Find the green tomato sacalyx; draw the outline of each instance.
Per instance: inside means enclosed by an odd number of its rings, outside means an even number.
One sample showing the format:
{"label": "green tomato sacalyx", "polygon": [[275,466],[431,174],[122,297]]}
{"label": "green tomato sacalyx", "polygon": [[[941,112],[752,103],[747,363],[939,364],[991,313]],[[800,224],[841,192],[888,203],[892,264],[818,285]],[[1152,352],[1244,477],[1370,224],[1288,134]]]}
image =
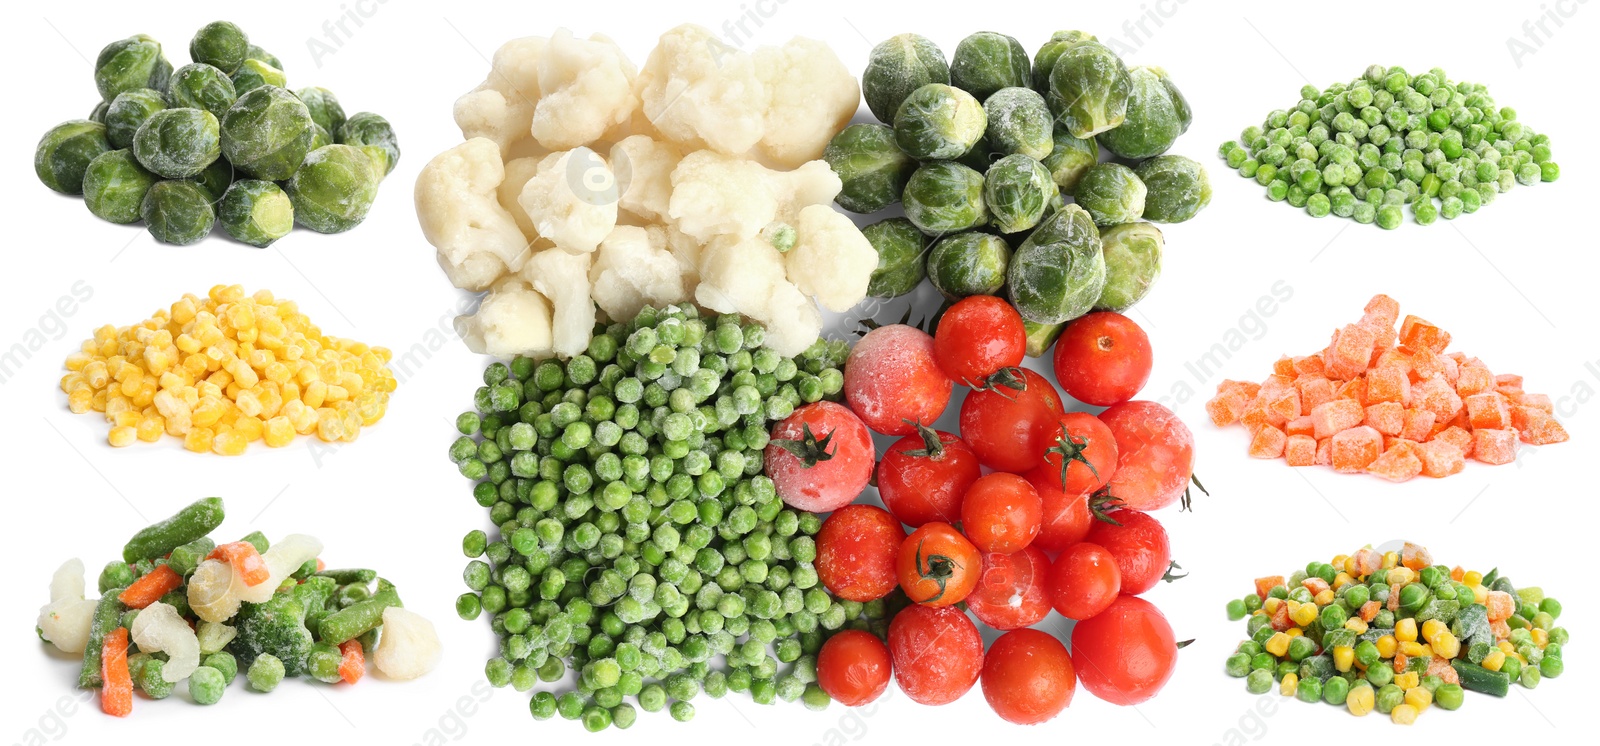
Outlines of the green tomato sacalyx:
{"label": "green tomato sacalyx", "polygon": [[285,190],[293,205],[293,216],[296,223],[320,233],[336,233],[349,230],[363,221],[376,196],[378,185],[371,159],[362,151],[347,145],[329,145],[308,154],[303,163],[286,184]]}
{"label": "green tomato sacalyx", "polygon": [[182,180],[159,181],[148,189],[141,206],[141,216],[152,236],[161,243],[184,245],[195,243],[209,234],[215,222],[215,215],[209,195],[193,182]]}
{"label": "green tomato sacalyx", "polygon": [[223,153],[236,168],[257,178],[278,181],[290,178],[300,166],[316,136],[315,125],[305,104],[286,90],[272,86],[262,86],[241,95],[223,118],[221,124],[221,141]]}
{"label": "green tomato sacalyx", "polygon": [[1031,88],[1007,87],[992,93],[984,102],[986,121],[986,139],[990,150],[1004,155],[1019,154],[1038,160],[1044,160],[1054,149],[1052,131],[1054,122],[1043,97]]}
{"label": "green tomato sacalyx", "polygon": [[330,133],[337,133],[347,118],[338,98],[328,89],[319,87],[306,87],[293,92],[307,105],[314,121]]}
{"label": "green tomato sacalyx", "polygon": [[141,217],[141,209],[146,192],[161,179],[141,166],[130,150],[122,149],[104,152],[89,163],[82,180],[82,191],[87,208],[96,216],[113,223],[126,224],[138,221]]}
{"label": "green tomato sacalyx", "polygon": [[1007,269],[1007,288],[1013,304],[1024,319],[1039,324],[1054,324],[1069,321],[1088,312],[1098,300],[1106,282],[1106,266],[1098,230],[1087,211],[1075,204],[1068,204],[1045,219],[1016,250]]}
{"label": "green tomato sacalyx", "polygon": [[91,161],[103,153],[113,149],[108,141],[106,125],[86,120],[73,120],[56,126],[47,132],[37,143],[34,162],[35,171],[40,181],[53,190],[65,194],[81,194],[85,170]]}
{"label": "green tomato sacalyx", "polygon": [[1134,171],[1120,164],[1107,162],[1093,166],[1082,176],[1073,193],[1076,203],[1088,212],[1098,226],[1113,225],[1135,221],[1142,217],[1145,207],[1147,188]]}
{"label": "green tomato sacalyx", "polygon": [[1108,227],[1100,233],[1103,254],[1106,267],[1106,281],[1094,309],[1122,312],[1136,304],[1145,297],[1159,276],[1164,242],[1163,234],[1154,224],[1140,221]]}
{"label": "green tomato sacalyx", "polygon": [[982,31],[969,35],[958,44],[951,57],[950,70],[951,85],[969,92],[979,100],[984,100],[1003,87],[1031,87],[1031,62],[1025,48],[1015,38],[995,32]]}
{"label": "green tomato sacalyx", "polygon": [[871,112],[881,122],[892,123],[901,105],[915,90],[930,83],[950,84],[950,68],[943,53],[935,43],[923,36],[908,33],[895,36],[874,46],[862,76],[862,85],[864,97]]}
{"label": "green tomato sacalyx", "polygon": [[1096,37],[1085,32],[1074,30],[1055,31],[1047,42],[1043,44],[1035,54],[1031,74],[1033,86],[1040,94],[1048,95],[1050,90],[1050,77],[1056,60],[1069,48],[1085,41],[1096,41]]}
{"label": "green tomato sacalyx", "polygon": [[1052,112],[1075,137],[1084,138],[1109,130],[1123,123],[1132,86],[1128,71],[1121,59],[1106,46],[1096,41],[1085,40],[1063,50],[1051,69],[1049,92],[1046,97]]}
{"label": "green tomato sacalyx", "polygon": [[1131,160],[1140,160],[1165,153],[1188,126],[1190,117],[1186,101],[1160,68],[1136,67],[1129,71],[1132,86],[1123,123],[1099,136],[1099,142],[1119,157]]}
{"label": "green tomato sacalyx", "polygon": [[982,225],[988,221],[989,216],[984,197],[984,176],[972,168],[950,161],[934,161],[923,165],[912,175],[902,196],[906,217],[927,235],[936,235],[959,232]]}
{"label": "green tomato sacalyx", "polygon": [[193,61],[213,66],[231,75],[247,59],[251,45],[245,32],[238,25],[225,21],[217,21],[208,24],[197,31],[190,43],[190,56]]}
{"label": "green tomato sacalyx", "polygon": [[1206,171],[1201,164],[1184,156],[1166,155],[1146,160],[1135,168],[1134,173],[1146,188],[1143,216],[1147,220],[1164,223],[1178,223],[1190,219],[1210,203],[1212,191]]}
{"label": "green tomato sacalyx", "polygon": [[348,117],[345,122],[333,133],[338,144],[354,146],[375,146],[383,148],[387,154],[385,174],[391,172],[398,162],[401,156],[398,140],[391,125],[383,116],[370,112],[359,112]]}
{"label": "green tomato sacalyx", "polygon": [[1013,253],[1009,244],[1000,236],[980,231],[970,231],[942,237],[936,241],[929,252],[926,264],[927,275],[937,290],[949,300],[956,300],[973,295],[992,295],[998,293],[1006,282],[1007,272]]}
{"label": "green tomato sacalyx", "polygon": [[915,289],[925,275],[925,257],[927,238],[907,218],[897,217],[878,221],[860,230],[878,254],[878,266],[872,273],[868,289],[869,297],[892,298],[904,295]]}
{"label": "green tomato sacalyx", "polygon": [[1041,162],[1050,172],[1062,194],[1070,194],[1087,171],[1099,162],[1099,149],[1096,139],[1092,136],[1086,139],[1075,138],[1065,127],[1057,123],[1052,131],[1053,147],[1049,155],[1045,156]]}
{"label": "green tomato sacalyx", "polygon": [[286,77],[283,72],[263,61],[251,59],[245,61],[231,74],[230,78],[237,93],[241,95],[257,88],[265,86],[271,86],[282,88],[286,85]]}
{"label": "green tomato sacalyx", "polygon": [[120,93],[109,105],[104,117],[108,140],[114,148],[125,149],[131,146],[134,135],[142,124],[157,112],[167,108],[167,101],[161,92],[151,89],[138,89]]}
{"label": "green tomato sacalyx", "polygon": [[110,102],[123,92],[145,88],[165,91],[173,68],[163,55],[160,43],[147,35],[140,34],[110,43],[103,48],[96,59],[94,75],[96,86],[104,102]]}
{"label": "green tomato sacalyx", "polygon": [[221,140],[218,120],[210,112],[200,109],[181,108],[163,110],[151,115],[135,134],[132,145],[133,152],[145,168],[166,179],[180,179],[197,175],[221,155]]}
{"label": "green tomato sacalyx", "polygon": [[823,158],[842,181],[842,188],[835,201],[847,211],[863,214],[875,212],[899,201],[911,174],[917,169],[917,163],[903,152],[896,143],[894,130],[882,124],[862,123],[851,125],[840,131],[824,149]]}
{"label": "green tomato sacalyx", "polygon": [[984,193],[992,224],[999,232],[1007,234],[1016,233],[1034,228],[1059,198],[1059,191],[1050,173],[1041,163],[1026,155],[1017,154],[1003,157],[990,166],[984,177]]}
{"label": "green tomato sacalyx", "polygon": [[179,68],[173,74],[168,92],[172,106],[202,109],[210,112],[219,118],[223,117],[238,98],[234,85],[226,73],[215,67],[201,63],[193,63]]}
{"label": "green tomato sacalyx", "polygon": [[917,89],[902,103],[894,118],[894,129],[897,143],[906,154],[919,160],[936,160],[957,158],[967,153],[983,137],[986,127],[986,118],[981,104],[970,93],[949,85],[933,83]]}

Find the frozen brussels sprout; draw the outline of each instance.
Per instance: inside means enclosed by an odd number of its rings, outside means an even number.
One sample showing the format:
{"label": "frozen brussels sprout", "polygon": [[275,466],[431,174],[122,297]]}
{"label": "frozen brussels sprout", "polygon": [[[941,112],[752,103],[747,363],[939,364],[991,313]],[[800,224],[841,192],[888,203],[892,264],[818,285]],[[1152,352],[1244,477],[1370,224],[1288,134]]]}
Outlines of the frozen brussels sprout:
{"label": "frozen brussels sprout", "polygon": [[981,173],[985,172],[990,166],[1003,155],[991,151],[986,140],[981,140],[955,161]]}
{"label": "frozen brussels sprout", "polygon": [[872,213],[898,201],[917,163],[900,150],[895,141],[894,130],[884,125],[863,123],[848,126],[834,137],[824,150],[823,157],[844,185],[835,201],[846,210],[857,213]]}
{"label": "frozen brussels sprout", "polygon": [[386,173],[391,172],[400,159],[401,153],[394,130],[387,120],[381,116],[370,112],[360,112],[350,116],[340,128],[334,131],[336,143],[355,146],[368,145],[382,147],[387,152]]}
{"label": "frozen brussels sprout", "polygon": [[899,297],[913,291],[925,276],[925,262],[926,238],[907,218],[897,217],[875,222],[860,230],[878,254],[878,265],[871,275],[867,294],[874,297],[887,298]]}
{"label": "frozen brussels sprout", "polygon": [[321,147],[332,144],[336,144],[330,132],[321,126],[314,124],[315,134],[309,149],[315,150]]}
{"label": "frozen brussels sprout", "polygon": [[119,94],[110,104],[104,118],[107,138],[114,148],[123,149],[131,146],[134,135],[143,123],[157,112],[167,108],[166,99],[160,92],[152,89],[137,89]]}
{"label": "frozen brussels sprout", "polygon": [[389,170],[388,165],[388,151],[380,146],[372,145],[355,145],[356,149],[367,155],[373,169],[374,177],[381,182],[386,176]]}
{"label": "frozen brussels sprout", "polygon": [[64,194],[81,194],[84,173],[90,162],[103,153],[112,149],[107,137],[107,128],[104,124],[83,120],[74,120],[55,126],[41,138],[36,148],[34,164],[37,177],[51,189]]}
{"label": "frozen brussels sprout", "polygon": [[161,179],[144,169],[128,149],[106,151],[90,162],[83,176],[83,195],[89,212],[104,220],[122,225],[140,220],[143,200],[148,189]]}
{"label": "frozen brussels sprout", "polygon": [[1132,84],[1128,71],[1119,57],[1104,45],[1094,41],[1085,40],[1062,51],[1052,68],[1050,86],[1047,101],[1052,111],[1074,136],[1084,138],[1112,129],[1124,121]]}
{"label": "frozen brussels sprout", "polygon": [[252,43],[248,48],[246,59],[254,59],[262,61],[281,71],[284,70],[284,66],[276,55],[272,54],[266,50]]}
{"label": "frozen brussels sprout", "polygon": [[1098,141],[1114,154],[1129,160],[1139,160],[1158,155],[1166,151],[1187,128],[1189,124],[1187,104],[1158,68],[1134,67],[1129,72],[1132,86],[1123,123],[1099,136]]}
{"label": "frozen brussels sprout", "polygon": [[235,171],[230,163],[224,158],[219,158],[195,176],[189,179],[202,189],[214,203],[220,200],[235,178]]}
{"label": "frozen brussels sprout", "polygon": [[261,248],[269,245],[290,232],[294,223],[294,210],[290,198],[276,183],[269,181],[246,179],[235,182],[229,186],[218,205],[218,221],[226,232],[235,239],[248,245]]}
{"label": "frozen brussels sprout", "polygon": [[1088,170],[1098,163],[1099,149],[1095,138],[1080,139],[1074,136],[1058,123],[1054,128],[1052,136],[1054,145],[1051,153],[1042,160],[1042,164],[1051,172],[1052,176],[1062,193],[1069,194],[1075,189],[1079,181]]}
{"label": "frozen brussels sprout", "polygon": [[910,178],[902,198],[907,218],[926,234],[934,235],[958,232],[984,224],[989,218],[984,198],[984,178],[982,174],[961,164],[949,161],[938,161],[922,165]]}
{"label": "frozen brussels sprout", "polygon": [[193,63],[180,68],[173,74],[169,90],[172,106],[202,109],[210,112],[221,119],[238,98],[234,83],[218,68],[202,63]]}
{"label": "frozen brussels sprout", "polygon": [[1134,172],[1147,188],[1143,217],[1154,222],[1175,223],[1187,221],[1210,203],[1212,192],[1205,169],[1201,164],[1184,156],[1167,155],[1149,159],[1138,165]]}
{"label": "frozen brussels sprout", "polygon": [[1031,64],[1026,50],[1016,39],[1000,33],[984,31],[971,34],[959,43],[951,57],[950,70],[951,85],[967,91],[981,101],[1004,87],[1031,87]]}
{"label": "frozen brussels sprout", "polygon": [[920,160],[954,159],[963,155],[983,138],[986,123],[985,114],[981,104],[970,93],[948,85],[933,83],[917,89],[903,102],[894,119],[896,142],[907,155]]}
{"label": "frozen brussels sprout", "polygon": [[1091,310],[1099,298],[1106,282],[1106,266],[1098,230],[1087,212],[1076,205],[1069,204],[1051,215],[1020,245],[1013,256],[1007,271],[1008,291],[1013,304],[1024,319],[1039,324],[1057,324],[1076,318]]}
{"label": "frozen brussels sprout", "polygon": [[166,179],[180,179],[197,175],[222,154],[218,120],[209,111],[189,108],[163,109],[151,116],[135,134],[132,146],[133,152],[145,168]]}
{"label": "frozen brussels sprout", "polygon": [[1109,227],[1100,233],[1106,272],[1106,281],[1094,309],[1121,312],[1131,307],[1145,297],[1159,276],[1164,242],[1162,233],[1155,225],[1145,222],[1132,222]]}
{"label": "frozen brussels sprout", "polygon": [[96,123],[105,124],[105,116],[109,109],[109,104],[104,101],[100,101],[95,106],[88,117],[88,120]]}
{"label": "frozen brussels sprout", "polygon": [[1052,136],[1053,119],[1042,96],[1030,88],[1008,87],[995,92],[983,102],[986,119],[986,139],[990,150],[1004,155],[1021,154],[1040,161],[1048,156],[1054,147]]}
{"label": "frozen brussels sprout", "polygon": [[931,282],[947,299],[956,300],[973,295],[994,295],[1004,287],[1012,254],[1011,246],[1000,236],[979,231],[971,231],[939,238],[927,255],[926,272]]}
{"label": "frozen brussels sprout", "polygon": [[348,230],[362,222],[376,197],[378,186],[371,161],[366,154],[351,146],[335,144],[323,147],[307,155],[304,162],[287,183],[285,189],[293,205],[295,222],[320,233],[336,233]]}
{"label": "frozen brussels sprout", "polygon": [[1043,94],[1048,95],[1050,88],[1050,78],[1055,62],[1065,50],[1082,42],[1097,40],[1094,35],[1075,30],[1055,31],[1049,40],[1042,45],[1034,57],[1031,75],[1034,88]]}
{"label": "frozen brussels sprout", "polygon": [[286,77],[283,72],[263,61],[250,59],[245,61],[231,74],[230,78],[237,93],[241,95],[253,89],[265,86],[271,86],[282,88],[286,85]]}
{"label": "frozen brussels sprout", "polygon": [[188,245],[203,239],[213,228],[215,214],[210,197],[193,182],[181,180],[155,182],[147,191],[141,206],[141,215],[150,234],[159,242],[176,245]]}
{"label": "frozen brussels sprout", "polygon": [[258,178],[276,181],[286,179],[293,175],[307,154],[316,135],[315,125],[305,104],[286,90],[271,86],[263,86],[240,96],[222,119],[221,128],[223,153],[238,170]]}
{"label": "frozen brussels sprout", "polygon": [[984,175],[984,193],[992,224],[1000,232],[1008,234],[1027,230],[1034,227],[1053,206],[1059,196],[1058,188],[1048,170],[1036,160],[1025,155],[1015,154],[996,161]]}
{"label": "frozen brussels sprout", "polygon": [[336,96],[329,89],[318,87],[306,87],[294,92],[307,107],[314,121],[330,133],[337,133],[346,120],[346,115]]}
{"label": "frozen brussels sprout", "polygon": [[231,75],[249,56],[250,44],[247,36],[243,30],[235,24],[225,21],[215,21],[201,28],[191,40],[189,49],[191,58],[194,62],[207,64],[217,68]]}
{"label": "frozen brussels sprout", "polygon": [[1082,176],[1073,193],[1076,202],[1090,214],[1097,225],[1113,225],[1135,221],[1144,216],[1147,188],[1134,171],[1120,164],[1107,162],[1095,165]]}
{"label": "frozen brussels sprout", "polygon": [[141,34],[110,43],[102,49],[96,60],[94,78],[103,101],[110,102],[123,92],[146,88],[165,91],[173,68],[163,55],[160,43],[146,35]]}
{"label": "frozen brussels sprout", "polygon": [[940,48],[931,40],[916,34],[899,34],[878,44],[871,50],[868,63],[862,77],[864,97],[871,112],[881,122],[892,123],[901,105],[914,91],[929,83],[950,84],[950,68]]}

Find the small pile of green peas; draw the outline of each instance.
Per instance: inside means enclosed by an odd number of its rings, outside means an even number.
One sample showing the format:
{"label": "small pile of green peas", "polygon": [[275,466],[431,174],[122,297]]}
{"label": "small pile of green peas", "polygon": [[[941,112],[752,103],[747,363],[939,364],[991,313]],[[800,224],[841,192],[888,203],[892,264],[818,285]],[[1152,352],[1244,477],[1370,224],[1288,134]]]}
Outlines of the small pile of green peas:
{"label": "small pile of green peas", "polygon": [[1403,222],[1402,205],[1410,205],[1415,222],[1424,225],[1475,211],[1516,186],[1558,180],[1561,167],[1553,161],[1549,138],[1521,122],[1511,107],[1498,108],[1484,85],[1449,81],[1440,67],[1412,77],[1401,67],[1371,66],[1349,85],[1336,83],[1322,90],[1306,85],[1296,108],[1271,112],[1261,126],[1245,127],[1238,141],[1223,142],[1217,153],[1243,177],[1256,179],[1272,201],[1286,201],[1318,218],[1331,214],[1393,230]]}
{"label": "small pile of green peas", "polygon": [[[786,358],[763,346],[766,331],[735,316],[702,317],[693,306],[643,309],[634,321],[598,327],[586,353],[562,362],[521,358],[487,367],[472,410],[460,415],[450,454],[499,533],[472,530],[463,538],[467,592],[457,599],[457,612],[468,621],[488,613],[502,648],[485,666],[489,683],[522,691],[560,684],[572,670],[577,684],[563,693],[536,691],[529,706],[534,717],[579,720],[589,731],[630,727],[638,716],[630,697],[647,713],[666,709],[679,722],[693,718],[695,697],[747,691],[757,703],[801,700],[810,708],[824,708],[830,700],[816,683],[816,654],[828,633],[849,627],[885,633],[889,610],[883,600],[865,604],[836,599],[819,583],[814,564],[820,516],[785,508],[762,468],[771,425],[805,403],[840,398],[846,343],[820,341],[796,358]],[[726,656],[726,670],[712,667],[716,655]]]}

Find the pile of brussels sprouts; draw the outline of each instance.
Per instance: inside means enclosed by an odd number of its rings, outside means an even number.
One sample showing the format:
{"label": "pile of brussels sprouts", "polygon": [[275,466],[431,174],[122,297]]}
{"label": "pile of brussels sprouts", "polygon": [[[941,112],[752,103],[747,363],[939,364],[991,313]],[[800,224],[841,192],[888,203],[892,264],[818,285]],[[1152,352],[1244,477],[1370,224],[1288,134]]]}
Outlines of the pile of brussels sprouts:
{"label": "pile of brussels sprouts", "polygon": [[[1190,106],[1162,68],[1129,66],[1093,36],[1079,31],[1057,31],[1031,59],[1017,39],[995,32],[978,32],[961,41],[948,61],[935,42],[915,34],[900,34],[874,47],[863,75],[865,102],[882,124],[853,124],[835,136],[823,155],[844,182],[837,203],[853,213],[874,213],[900,202],[905,217],[889,217],[862,229],[880,255],[868,293],[893,298],[911,292],[926,275],[949,300],[985,293],[1008,296],[1028,325],[1030,356],[1044,353],[1065,323],[1094,309],[1123,311],[1143,298],[1159,274],[1163,237],[1154,224],[1187,221],[1209,203],[1211,190],[1203,167],[1193,159],[1166,153],[1191,122]],[[1101,145],[1112,157],[1101,163]]]}
{"label": "pile of brussels sprouts", "polygon": [[88,119],[68,121],[48,131],[36,147],[35,170],[42,183],[59,193],[82,196],[92,214],[122,225],[142,220],[156,241],[181,245],[202,240],[218,222],[232,238],[252,246],[265,247],[288,233],[295,223],[324,234],[350,230],[364,219],[376,195],[379,182],[394,168],[400,154],[392,127],[379,115],[363,112],[347,117],[331,91],[313,86],[290,93],[279,59],[250,42],[238,25],[220,20],[201,28],[190,43],[191,64],[176,69],[165,59],[160,42],[141,34],[108,44],[96,59],[94,77],[101,99]]}

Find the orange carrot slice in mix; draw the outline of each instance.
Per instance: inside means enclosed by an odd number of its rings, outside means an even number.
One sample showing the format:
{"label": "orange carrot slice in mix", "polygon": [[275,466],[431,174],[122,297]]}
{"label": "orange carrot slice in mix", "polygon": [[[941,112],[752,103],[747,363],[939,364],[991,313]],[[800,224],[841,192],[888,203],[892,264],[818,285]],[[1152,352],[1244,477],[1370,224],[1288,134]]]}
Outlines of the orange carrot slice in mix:
{"label": "orange carrot slice in mix", "polygon": [[365,672],[364,652],[359,640],[352,639],[344,642],[339,645],[342,656],[338,671],[341,678],[345,683],[353,684],[360,680]]}
{"label": "orange carrot slice in mix", "polygon": [[247,586],[257,586],[269,579],[271,572],[254,546],[250,543],[240,541],[217,546],[207,558],[228,561]]}
{"label": "orange carrot slice in mix", "polygon": [[154,570],[130,584],[118,597],[121,602],[133,609],[143,609],[158,601],[165,595],[181,586],[183,581],[179,575],[167,565],[163,564],[157,566]]}
{"label": "orange carrot slice in mix", "polygon": [[128,629],[119,626],[105,636],[102,651],[102,665],[101,706],[104,713],[119,717],[125,717],[132,712],[133,684],[127,661],[128,638]]}

